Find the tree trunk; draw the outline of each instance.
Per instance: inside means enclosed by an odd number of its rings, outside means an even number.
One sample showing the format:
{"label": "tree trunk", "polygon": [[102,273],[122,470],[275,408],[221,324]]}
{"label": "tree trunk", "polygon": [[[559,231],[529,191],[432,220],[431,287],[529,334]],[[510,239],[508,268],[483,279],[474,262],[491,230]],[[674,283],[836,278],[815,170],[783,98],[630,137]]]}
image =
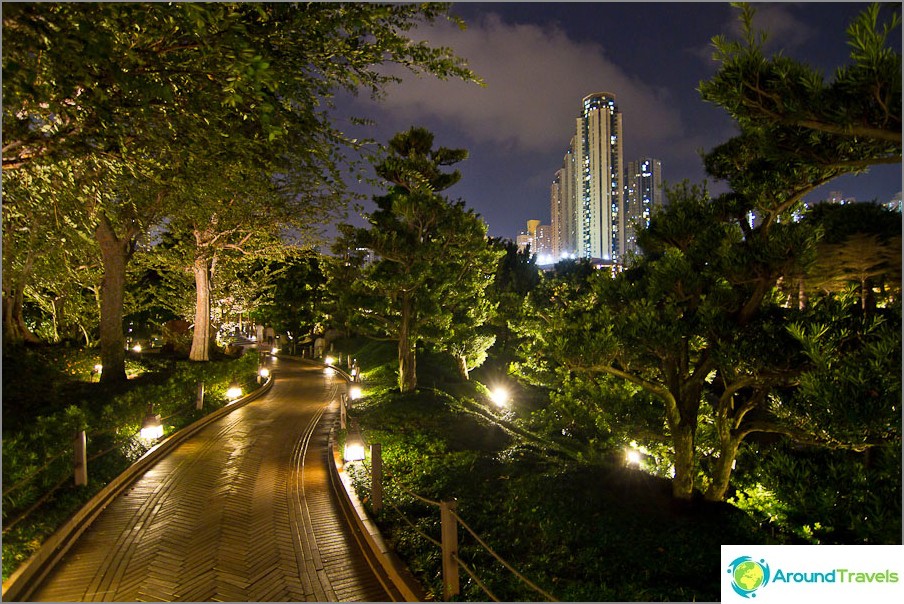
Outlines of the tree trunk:
{"label": "tree trunk", "polygon": [[696,422],[681,421],[677,425],[671,426],[672,442],[675,450],[674,461],[675,475],[672,480],[672,492],[675,499],[691,500],[693,493],[695,474],[695,438]]}
{"label": "tree trunk", "polygon": [[24,295],[24,288],[15,287],[13,292],[9,296],[5,291],[2,299],[3,317],[3,336],[4,342],[8,345],[12,345],[21,344],[25,342],[34,343],[41,341],[29,330],[24,321],[23,313]]}
{"label": "tree trunk", "polygon": [[466,357],[462,355],[463,356],[456,356],[457,364],[458,371],[460,376],[463,380],[468,381],[469,379],[469,374]]}
{"label": "tree trunk", "polygon": [[705,493],[705,500],[719,502],[723,501],[728,490],[730,482],[730,479],[740,442],[737,438],[729,438],[727,442],[720,442],[720,453],[716,465],[712,480]]}
{"label": "tree trunk", "polygon": [[196,306],[193,336],[189,359],[193,361],[209,361],[210,321],[210,286],[208,264],[206,257],[200,256],[195,259],[193,266],[196,288]]}
{"label": "tree trunk", "polygon": [[34,261],[33,253],[29,250],[22,269],[16,276],[13,283],[5,285],[2,298],[3,320],[3,338],[5,343],[13,345],[27,342],[36,344],[40,341],[28,328],[25,323],[23,314],[25,285],[31,274]]}
{"label": "tree trunk", "polygon": [[416,369],[416,351],[410,337],[410,330],[413,319],[412,303],[409,294],[404,294],[402,299],[398,349],[399,369],[399,386],[402,393],[414,392],[417,386]]}
{"label": "tree trunk", "polygon": [[106,216],[102,215],[95,230],[95,237],[100,249],[103,267],[103,273],[101,290],[100,337],[101,360],[103,367],[101,381],[107,383],[126,382],[125,363],[125,339],[122,326],[123,318],[124,291],[127,265],[131,250],[131,235],[118,237]]}

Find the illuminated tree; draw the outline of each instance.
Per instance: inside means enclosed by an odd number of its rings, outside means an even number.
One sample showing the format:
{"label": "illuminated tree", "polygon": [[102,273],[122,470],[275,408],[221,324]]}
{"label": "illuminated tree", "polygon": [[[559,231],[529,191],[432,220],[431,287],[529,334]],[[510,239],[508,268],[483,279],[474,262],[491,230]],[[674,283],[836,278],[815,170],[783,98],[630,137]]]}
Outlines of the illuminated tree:
{"label": "illuminated tree", "polygon": [[280,174],[284,181],[320,182],[341,191],[338,167],[343,150],[357,145],[332,126],[327,109],[336,90],[368,90],[377,97],[396,79],[381,68],[389,62],[441,77],[474,77],[449,50],[410,40],[406,34],[414,25],[446,17],[447,6],[435,4],[217,3],[83,4],[12,4],[3,10],[3,162],[4,174],[40,163],[99,156],[116,165],[114,173],[80,174],[82,190],[114,191],[115,195],[84,195],[80,211],[90,222],[104,265],[101,307],[101,350],[105,382],[125,379],[121,320],[125,270],[140,237],[170,213],[179,199],[178,184],[170,180],[189,160],[225,158]]}
{"label": "illuminated tree", "polygon": [[[425,338],[452,347],[454,339],[462,341],[472,337],[468,331],[486,320],[484,293],[492,279],[498,254],[487,244],[485,223],[460,201],[451,202],[436,193],[458,181],[461,173],[444,171],[444,167],[457,163],[467,156],[467,151],[444,148],[433,149],[433,135],[420,127],[395,135],[390,142],[388,155],[375,169],[391,186],[388,194],[375,198],[378,209],[368,216],[369,228],[341,227],[342,236],[333,247],[341,259],[331,281],[331,288],[339,293],[341,306],[356,311],[354,321],[371,335],[398,342],[399,384],[402,393],[416,390],[416,345]],[[477,314],[467,315],[468,308],[473,308]]]}

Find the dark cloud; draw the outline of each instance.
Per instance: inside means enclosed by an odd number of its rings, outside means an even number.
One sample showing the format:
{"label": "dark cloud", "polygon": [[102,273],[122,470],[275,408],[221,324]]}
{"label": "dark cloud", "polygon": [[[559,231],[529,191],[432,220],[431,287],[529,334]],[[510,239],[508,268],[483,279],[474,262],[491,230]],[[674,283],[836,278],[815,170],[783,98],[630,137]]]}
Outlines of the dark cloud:
{"label": "dark cloud", "polygon": [[573,41],[560,27],[506,22],[498,15],[490,13],[473,23],[463,32],[452,26],[437,27],[419,33],[433,44],[452,47],[459,56],[467,58],[470,66],[487,84],[483,87],[461,82],[407,77],[403,84],[396,86],[381,104],[383,110],[395,113],[403,112],[413,120],[430,117],[447,120],[476,143],[492,143],[512,152],[544,151],[552,147],[563,150],[567,146],[581,100],[587,94],[603,91],[613,92],[636,141],[650,145],[683,136],[680,114],[667,92],[630,75],[608,58],[606,49],[601,44]]}

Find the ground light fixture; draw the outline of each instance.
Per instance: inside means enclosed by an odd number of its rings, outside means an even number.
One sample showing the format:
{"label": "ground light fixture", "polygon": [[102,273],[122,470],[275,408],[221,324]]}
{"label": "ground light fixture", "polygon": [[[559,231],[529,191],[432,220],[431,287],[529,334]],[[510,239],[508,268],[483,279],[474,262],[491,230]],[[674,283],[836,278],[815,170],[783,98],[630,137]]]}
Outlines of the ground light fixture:
{"label": "ground light fixture", "polygon": [[270,376],[270,371],[269,369],[265,367],[261,367],[259,371],[259,374],[261,378],[266,379]]}
{"label": "ground light fixture", "polygon": [[497,386],[491,391],[490,396],[491,401],[499,407],[505,407],[509,403],[510,397],[508,390],[505,387]]}
{"label": "ground light fixture", "polygon": [[139,344],[135,344],[132,349],[134,352],[139,353],[142,351],[142,346]]}
{"label": "ground light fixture", "polygon": [[153,403],[148,403],[147,412],[142,422],[142,426],[140,432],[140,437],[145,440],[152,441],[159,439],[163,436],[163,427],[160,415],[154,413],[153,408]]}
{"label": "ground light fixture", "polygon": [[358,400],[363,396],[363,392],[361,387],[357,385],[350,385],[348,391],[348,395],[349,399],[354,400]]}
{"label": "ground light fixture", "polygon": [[242,396],[242,389],[240,385],[237,381],[233,381],[230,385],[226,392],[226,397],[232,401],[237,399]]}
{"label": "ground light fixture", "polygon": [[271,348],[270,354],[274,356],[278,354],[279,352],[279,348],[274,346],[274,347]]}
{"label": "ground light fixture", "polygon": [[642,460],[642,455],[640,451],[632,447],[628,447],[625,451],[625,461],[628,466],[639,466]]}
{"label": "ground light fixture", "polygon": [[331,356],[326,356],[324,359],[324,363],[329,366],[332,366],[335,362],[335,358]]}
{"label": "ground light fixture", "polygon": [[343,459],[347,462],[361,461],[365,459],[365,446],[363,440],[358,432],[354,431],[355,432],[349,432],[346,440]]}

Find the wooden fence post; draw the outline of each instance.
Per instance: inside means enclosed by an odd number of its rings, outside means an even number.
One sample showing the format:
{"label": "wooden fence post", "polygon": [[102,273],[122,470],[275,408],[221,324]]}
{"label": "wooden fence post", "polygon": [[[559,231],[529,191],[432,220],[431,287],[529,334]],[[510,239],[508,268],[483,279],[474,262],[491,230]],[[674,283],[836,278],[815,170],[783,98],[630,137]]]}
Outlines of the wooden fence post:
{"label": "wooden fence post", "polygon": [[371,447],[371,473],[372,481],[371,490],[372,506],[374,513],[379,513],[382,509],[382,467],[381,444],[375,442]]}
{"label": "wooden fence post", "polygon": [[86,433],[83,429],[77,433],[73,441],[74,455],[74,481],[76,486],[86,486],[88,482],[87,475]]}
{"label": "wooden fence post", "polygon": [[448,601],[454,596],[459,595],[460,591],[459,576],[457,558],[458,551],[457,522],[453,515],[458,503],[454,501],[442,501],[440,505],[441,522],[443,579],[444,591],[443,599]]}
{"label": "wooden fence post", "polygon": [[204,386],[203,382],[199,381],[197,387],[196,410],[200,410],[203,408],[204,390]]}
{"label": "wooden fence post", "polygon": [[340,413],[340,429],[347,429],[347,416],[346,401],[345,394],[341,394],[339,399]]}

